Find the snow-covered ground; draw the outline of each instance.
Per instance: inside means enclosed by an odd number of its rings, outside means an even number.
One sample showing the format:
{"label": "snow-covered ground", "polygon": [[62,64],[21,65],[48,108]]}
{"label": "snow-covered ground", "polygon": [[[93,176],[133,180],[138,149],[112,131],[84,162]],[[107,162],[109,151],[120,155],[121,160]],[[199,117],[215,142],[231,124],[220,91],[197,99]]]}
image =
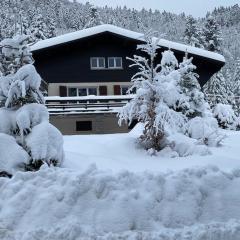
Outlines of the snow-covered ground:
{"label": "snow-covered ground", "polygon": [[123,170],[127,170],[131,172],[140,172],[149,171],[158,173],[161,172],[180,170],[187,168],[212,165],[216,166],[225,171],[230,171],[234,168],[240,168],[240,148],[239,144],[240,138],[240,133],[235,131],[223,131],[223,134],[227,136],[224,140],[221,147],[214,148],[210,148],[211,154],[204,156],[193,155],[193,156],[177,158],[171,158],[171,153],[165,152],[158,155],[160,156],[150,156],[145,150],[137,148],[136,139],[139,135],[139,127],[128,134],[100,135],[68,136],[64,136],[66,157],[67,159],[64,164],[64,167],[84,171],[89,167],[89,164],[96,164],[97,168],[101,170],[110,170],[115,173]]}
{"label": "snow-covered ground", "polygon": [[64,136],[66,158],[63,168],[49,168],[45,166],[37,173],[17,173],[12,179],[0,178],[0,240],[67,240],[92,239],[111,240],[115,239],[146,240],[183,240],[238,240],[240,235],[240,157],[240,132],[223,131],[227,136],[222,147],[210,149],[212,155],[202,156],[195,155],[183,158],[170,158],[168,151],[156,157],[149,156],[145,151],[136,148],[135,141],[138,134],[137,130],[127,134],[74,136]]}

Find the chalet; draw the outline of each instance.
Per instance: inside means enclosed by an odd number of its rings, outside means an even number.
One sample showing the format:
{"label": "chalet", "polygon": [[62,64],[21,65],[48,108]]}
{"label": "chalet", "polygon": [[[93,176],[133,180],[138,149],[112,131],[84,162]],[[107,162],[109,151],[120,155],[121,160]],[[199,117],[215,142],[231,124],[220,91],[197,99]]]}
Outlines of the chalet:
{"label": "chalet", "polygon": [[[47,83],[49,110],[50,108],[51,121],[65,134],[94,133],[100,133],[123,132],[127,131],[127,127],[118,128],[116,114],[116,110],[121,104],[120,100],[129,100],[129,96],[125,96],[131,80],[132,76],[137,70],[129,67],[130,61],[125,58],[130,57],[137,53],[136,49],[137,45],[143,43],[143,34],[124,29],[111,25],[101,25],[95,27],[63,35],[38,42],[31,47],[36,67],[43,79]],[[193,62],[197,67],[197,72],[200,76],[199,81],[202,87],[209,80],[211,76],[222,68],[225,63],[224,57],[222,55],[171,41],[161,39],[159,43],[160,46],[159,53],[170,48],[180,62],[187,51],[189,57],[193,57]]]}

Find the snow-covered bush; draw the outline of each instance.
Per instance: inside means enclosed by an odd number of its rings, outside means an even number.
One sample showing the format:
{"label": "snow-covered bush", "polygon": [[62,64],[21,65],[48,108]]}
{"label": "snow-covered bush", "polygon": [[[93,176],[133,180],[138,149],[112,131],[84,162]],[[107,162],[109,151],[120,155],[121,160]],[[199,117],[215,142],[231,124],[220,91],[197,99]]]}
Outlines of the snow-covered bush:
{"label": "snow-covered bush", "polygon": [[40,91],[39,90],[41,82],[41,78],[37,72],[34,66],[30,64],[29,64],[22,66],[16,73],[11,75],[3,76],[0,79],[1,85],[0,83],[1,93],[1,100],[5,102],[5,107],[9,107],[17,105],[22,104],[22,105],[28,102],[32,102],[43,103],[43,97]]}
{"label": "snow-covered bush", "polygon": [[197,155],[204,156],[210,154],[210,151],[206,145],[200,144],[199,143],[196,139],[191,138],[182,134],[176,133],[178,134],[174,134],[168,138],[169,143],[169,147],[170,145],[172,150],[173,151],[178,154],[176,156],[182,157],[186,157],[192,155]]}
{"label": "snow-covered bush", "polygon": [[[2,47],[1,58],[1,68],[2,73],[0,79],[0,99],[2,108],[0,108],[0,131],[1,135],[0,143],[0,150],[7,146],[6,141],[9,143],[7,149],[16,149],[9,154],[10,158],[6,157],[7,151],[0,154],[0,171],[9,171],[9,165],[15,162],[25,164],[25,170],[38,170],[42,164],[46,163],[49,165],[59,166],[63,160],[64,156],[63,149],[63,139],[61,133],[53,126],[49,122],[49,114],[47,108],[43,105],[44,101],[42,94],[39,89],[41,82],[41,78],[32,64],[33,60],[26,44],[27,36],[19,36],[12,39],[6,39],[1,42]],[[4,136],[3,142],[1,140]]]}
{"label": "snow-covered bush", "polygon": [[196,117],[190,120],[189,120],[186,126],[186,132],[188,136],[195,139],[199,141],[199,143],[205,144],[211,146],[217,146],[220,144],[224,137],[223,135],[219,134],[218,128],[218,124],[215,118],[211,117],[203,117],[205,118],[200,117]]}
{"label": "snow-covered bush", "polygon": [[42,162],[46,162],[49,165],[53,164],[55,166],[60,166],[63,160],[64,156],[63,147],[62,149],[63,144],[63,140],[60,131],[46,121],[39,124],[32,128],[32,130],[28,136],[26,138],[26,144],[28,151],[29,152],[31,156],[31,160],[30,164],[27,168],[32,168],[34,169],[36,165],[40,164],[40,166]]}
{"label": "snow-covered bush", "polygon": [[239,123],[238,118],[235,113],[231,105],[228,105],[219,103],[213,108],[213,112],[214,116],[217,120],[220,127],[224,129],[230,129],[234,130],[239,129]]}

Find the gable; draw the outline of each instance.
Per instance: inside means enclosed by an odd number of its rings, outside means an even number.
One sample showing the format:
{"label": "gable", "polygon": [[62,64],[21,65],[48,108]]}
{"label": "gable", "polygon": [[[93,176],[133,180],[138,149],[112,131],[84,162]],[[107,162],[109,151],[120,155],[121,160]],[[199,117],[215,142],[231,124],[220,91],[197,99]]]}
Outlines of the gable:
{"label": "gable", "polygon": [[[50,48],[38,50],[33,52],[33,57],[35,60],[35,65],[39,73],[46,82],[51,83],[64,83],[71,82],[76,83],[83,82],[81,83],[102,82],[126,82],[130,81],[133,74],[135,73],[133,69],[129,69],[130,61],[125,58],[128,56],[133,56],[136,52],[136,41],[128,38],[123,38],[111,33],[106,32],[82,39],[74,40],[71,44],[67,43],[50,47]],[[122,57],[123,61],[123,70],[113,70],[105,69],[98,71],[94,71],[90,69],[90,57],[103,57],[107,60],[108,57]]]}
{"label": "gable", "polygon": [[[33,56],[35,60],[35,65],[42,78],[48,83],[66,83],[70,82],[74,83],[113,82],[130,82],[132,76],[136,73],[136,69],[130,69],[129,66],[131,62],[125,58],[128,57],[133,57],[134,54],[140,54],[136,49],[137,45],[145,42],[139,38],[135,39],[129,36],[107,31],[102,32],[80,38],[72,39],[71,41],[67,41],[33,51]],[[199,81],[202,86],[210,79],[212,75],[218,71],[224,66],[224,62],[219,58],[215,59],[193,53],[189,53],[189,57],[193,57],[193,64],[197,66],[196,72],[200,75]],[[90,57],[104,57],[107,62],[108,57],[122,57],[123,61],[123,70],[115,70],[103,69],[100,71],[94,71],[90,69]],[[177,49],[171,48],[179,62],[181,62],[186,52],[181,50],[185,45],[178,45]],[[170,48],[168,47],[175,46],[173,44],[168,46],[163,46],[159,49],[158,60],[159,62],[161,59],[161,52]],[[164,40],[166,45],[170,42],[165,40]],[[205,50],[210,55],[212,54]]]}

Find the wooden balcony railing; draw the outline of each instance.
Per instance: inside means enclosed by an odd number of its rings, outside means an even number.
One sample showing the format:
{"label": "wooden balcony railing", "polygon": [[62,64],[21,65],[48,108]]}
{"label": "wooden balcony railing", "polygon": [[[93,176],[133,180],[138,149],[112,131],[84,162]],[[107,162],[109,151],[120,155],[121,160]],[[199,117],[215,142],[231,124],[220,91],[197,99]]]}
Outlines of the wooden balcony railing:
{"label": "wooden balcony railing", "polygon": [[75,97],[46,97],[45,100],[45,104],[49,111],[50,115],[65,114],[70,114],[91,113],[95,113],[118,112],[121,107],[122,107],[133,98],[133,95],[125,95],[123,96],[97,96]]}

